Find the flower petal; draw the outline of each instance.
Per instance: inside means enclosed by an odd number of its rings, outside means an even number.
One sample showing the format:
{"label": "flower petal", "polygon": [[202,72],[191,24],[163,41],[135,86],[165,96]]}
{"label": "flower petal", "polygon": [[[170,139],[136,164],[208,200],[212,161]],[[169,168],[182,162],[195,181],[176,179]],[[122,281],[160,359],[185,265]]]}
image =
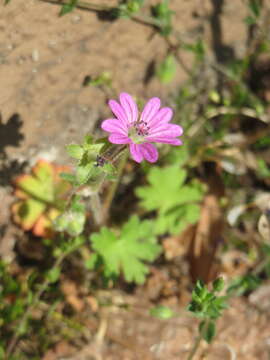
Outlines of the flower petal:
{"label": "flower petal", "polygon": [[155,146],[149,143],[148,143],[141,144],[140,149],[140,150],[144,158],[151,163],[153,163],[157,161],[158,157],[158,152]]}
{"label": "flower petal", "polygon": [[108,139],[111,143],[116,144],[125,144],[130,143],[130,139],[125,135],[122,135],[121,133],[114,133],[110,134],[110,135]]}
{"label": "flower petal", "polygon": [[182,135],[183,131],[182,127],[178,125],[174,124],[165,124],[167,125],[162,125],[158,127],[154,128],[150,128],[149,132],[149,136],[147,136],[147,140],[152,141],[151,139],[154,137],[165,137],[163,136],[170,137],[177,137]]}
{"label": "flower petal", "polygon": [[143,156],[141,152],[141,146],[142,146],[141,144],[137,144],[131,143],[130,146],[130,152],[133,159],[135,161],[139,163],[142,162],[143,158]]}
{"label": "flower petal", "polygon": [[151,139],[147,138],[148,141],[159,143],[166,143],[172,145],[178,146],[183,144],[181,140],[175,138],[169,137],[163,136],[165,137],[154,137],[154,135]]}
{"label": "flower petal", "polygon": [[108,120],[104,120],[101,124],[101,128],[105,131],[113,133],[120,133],[123,135],[127,135],[128,132],[127,127],[128,126],[123,125],[123,123],[121,120],[117,119],[106,119]]}
{"label": "flower petal", "polygon": [[152,98],[148,101],[143,110],[141,115],[140,120],[147,122],[149,124],[150,124],[153,118],[157,113],[160,107],[160,99],[156,97]]}
{"label": "flower petal", "polygon": [[129,123],[133,123],[133,122],[137,121],[138,117],[138,110],[137,105],[134,101],[132,97],[127,93],[121,93],[119,99],[120,97],[120,103],[125,112],[126,117],[126,121]]}
{"label": "flower petal", "polygon": [[151,120],[148,124],[151,127],[159,126],[161,124],[167,124],[171,119],[173,115],[173,113],[172,109],[168,107],[163,107],[165,108],[161,108]]}
{"label": "flower petal", "polygon": [[117,101],[113,100],[109,100],[108,104],[111,109],[112,113],[113,112],[117,119],[121,120],[123,123],[123,124],[127,123],[127,117],[126,117],[124,109],[122,107]]}

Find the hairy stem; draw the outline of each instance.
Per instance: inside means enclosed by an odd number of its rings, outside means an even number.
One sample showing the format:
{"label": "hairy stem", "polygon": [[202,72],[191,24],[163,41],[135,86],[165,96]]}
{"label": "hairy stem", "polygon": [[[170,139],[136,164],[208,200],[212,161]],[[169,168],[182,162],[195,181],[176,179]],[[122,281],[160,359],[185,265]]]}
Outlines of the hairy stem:
{"label": "hairy stem", "polygon": [[202,340],[203,332],[207,325],[207,321],[205,321],[204,325],[199,330],[199,334],[195,341],[191,350],[187,359],[188,360],[192,360],[197,352],[198,351],[201,340]]}
{"label": "hairy stem", "polygon": [[[19,323],[17,327],[17,331],[14,334],[7,348],[7,350],[5,356],[5,360],[9,360],[9,359],[13,352],[20,338],[19,330],[21,329],[23,325],[28,319],[33,309],[38,303],[42,295],[47,288],[50,283],[50,281],[47,277],[45,280],[34,297],[31,304],[26,310]],[[53,266],[50,270],[53,270],[59,267],[63,261],[67,254],[65,253],[58,257]]]}
{"label": "hairy stem", "polygon": [[117,180],[114,182],[112,184],[109,189],[107,196],[104,202],[103,209],[103,220],[105,223],[108,217],[109,211],[113,200],[120,181],[126,163],[128,158],[128,153],[126,150],[121,153],[122,157],[119,164],[118,171]]}
{"label": "hairy stem", "polygon": [[98,192],[96,192],[92,194],[90,198],[90,206],[93,213],[93,215],[95,222],[98,226],[101,225],[101,224],[103,220],[102,208],[100,198],[100,196]]}
{"label": "hairy stem", "polygon": [[[89,2],[83,1],[79,1],[76,3],[76,7],[82,9],[82,10],[99,11],[109,11],[113,9],[113,7],[110,7],[104,4],[97,4]],[[38,0],[40,1],[49,3],[57,5],[63,5],[68,4],[71,2],[68,0]]]}
{"label": "hairy stem", "polygon": [[202,339],[202,337],[203,336],[199,335],[194,343],[193,347],[189,355],[187,360],[192,360],[194,357],[199,347],[200,343]]}

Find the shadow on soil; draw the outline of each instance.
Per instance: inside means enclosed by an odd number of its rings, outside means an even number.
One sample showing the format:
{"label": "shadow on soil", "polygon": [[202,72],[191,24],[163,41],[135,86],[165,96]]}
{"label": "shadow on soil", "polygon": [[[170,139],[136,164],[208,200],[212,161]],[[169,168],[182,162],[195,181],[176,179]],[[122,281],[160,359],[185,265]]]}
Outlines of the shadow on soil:
{"label": "shadow on soil", "polygon": [[1,113],[0,116],[0,160],[2,160],[0,164],[0,186],[8,186],[14,177],[22,172],[26,164],[25,162],[22,163],[17,160],[9,160],[6,151],[6,147],[19,147],[25,136],[22,134],[21,129],[23,122],[20,117],[19,114],[15,113],[10,117],[6,123],[3,123]]}
{"label": "shadow on soil", "polygon": [[3,123],[1,113],[0,116],[0,157],[6,157],[6,152],[5,148],[8,146],[19,147],[21,142],[24,138],[24,136],[21,132],[21,129],[23,122],[18,114],[15,113],[10,117],[6,123]]}

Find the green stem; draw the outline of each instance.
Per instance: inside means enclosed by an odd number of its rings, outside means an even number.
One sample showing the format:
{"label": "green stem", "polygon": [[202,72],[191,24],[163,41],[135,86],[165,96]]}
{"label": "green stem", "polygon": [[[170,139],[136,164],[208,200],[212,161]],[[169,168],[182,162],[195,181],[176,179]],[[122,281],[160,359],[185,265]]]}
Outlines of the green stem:
{"label": "green stem", "polygon": [[200,343],[202,339],[202,337],[203,336],[199,335],[194,343],[193,347],[189,355],[187,360],[192,360],[194,357],[199,347]]}
{"label": "green stem", "polygon": [[105,223],[108,217],[109,211],[113,200],[120,181],[121,177],[127,161],[128,157],[128,153],[126,150],[121,153],[122,157],[119,164],[118,170],[118,174],[117,179],[116,181],[112,183],[111,187],[110,187],[106,198],[104,202],[103,209],[103,220]]}
{"label": "green stem", "polygon": [[192,360],[194,357],[196,353],[199,348],[200,343],[202,339],[203,333],[204,330],[207,325],[207,321],[205,321],[204,325],[202,327],[199,331],[199,334],[195,341],[190,353],[189,354],[188,358],[186,359],[188,360]]}
{"label": "green stem", "polygon": [[[6,354],[5,355],[5,359],[8,360],[12,354],[20,338],[19,330],[21,329],[23,325],[28,319],[33,309],[38,303],[40,298],[49,285],[50,281],[47,277],[46,279],[43,283],[34,297],[31,304],[26,310],[19,323],[17,327],[17,331],[14,334],[7,348]],[[50,270],[53,270],[59,267],[63,261],[67,254],[68,253],[63,253],[62,255],[58,257],[53,266]]]}
{"label": "green stem", "polygon": [[[104,4],[97,4],[83,1],[79,0],[76,4],[76,7],[83,10],[96,11],[108,11],[108,12],[113,10],[117,8],[116,7],[110,6],[108,6]],[[135,21],[145,25],[158,27],[159,29],[161,26],[161,22],[153,17],[148,16],[136,15],[131,15],[130,18]],[[40,0],[40,1],[49,3],[57,5],[62,5],[69,4],[70,0]]]}
{"label": "green stem", "polygon": [[102,208],[100,198],[100,196],[98,192],[96,192],[92,194],[90,198],[90,204],[93,215],[95,222],[98,226],[101,225],[103,219],[102,212]]}
{"label": "green stem", "polygon": [[[76,5],[76,7],[83,10],[98,11],[109,11],[115,8],[111,7],[110,7],[104,4],[96,4],[88,2],[82,1],[78,1]],[[68,0],[63,0],[65,1],[57,0],[38,0],[40,1],[49,3],[62,6],[63,5],[68,4],[71,2]]]}

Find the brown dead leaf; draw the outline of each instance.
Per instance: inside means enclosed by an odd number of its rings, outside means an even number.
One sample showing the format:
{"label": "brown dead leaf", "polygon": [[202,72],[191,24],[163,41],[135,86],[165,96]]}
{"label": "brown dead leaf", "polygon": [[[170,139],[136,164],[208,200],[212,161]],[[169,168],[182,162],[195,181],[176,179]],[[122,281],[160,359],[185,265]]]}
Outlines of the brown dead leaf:
{"label": "brown dead leaf", "polygon": [[199,278],[207,282],[213,279],[217,271],[217,269],[214,263],[214,257],[219,243],[221,239],[221,235],[223,222],[221,213],[217,197],[214,195],[210,194],[205,197],[202,207],[200,219],[195,231],[189,250],[190,270],[192,278],[195,282]]}

